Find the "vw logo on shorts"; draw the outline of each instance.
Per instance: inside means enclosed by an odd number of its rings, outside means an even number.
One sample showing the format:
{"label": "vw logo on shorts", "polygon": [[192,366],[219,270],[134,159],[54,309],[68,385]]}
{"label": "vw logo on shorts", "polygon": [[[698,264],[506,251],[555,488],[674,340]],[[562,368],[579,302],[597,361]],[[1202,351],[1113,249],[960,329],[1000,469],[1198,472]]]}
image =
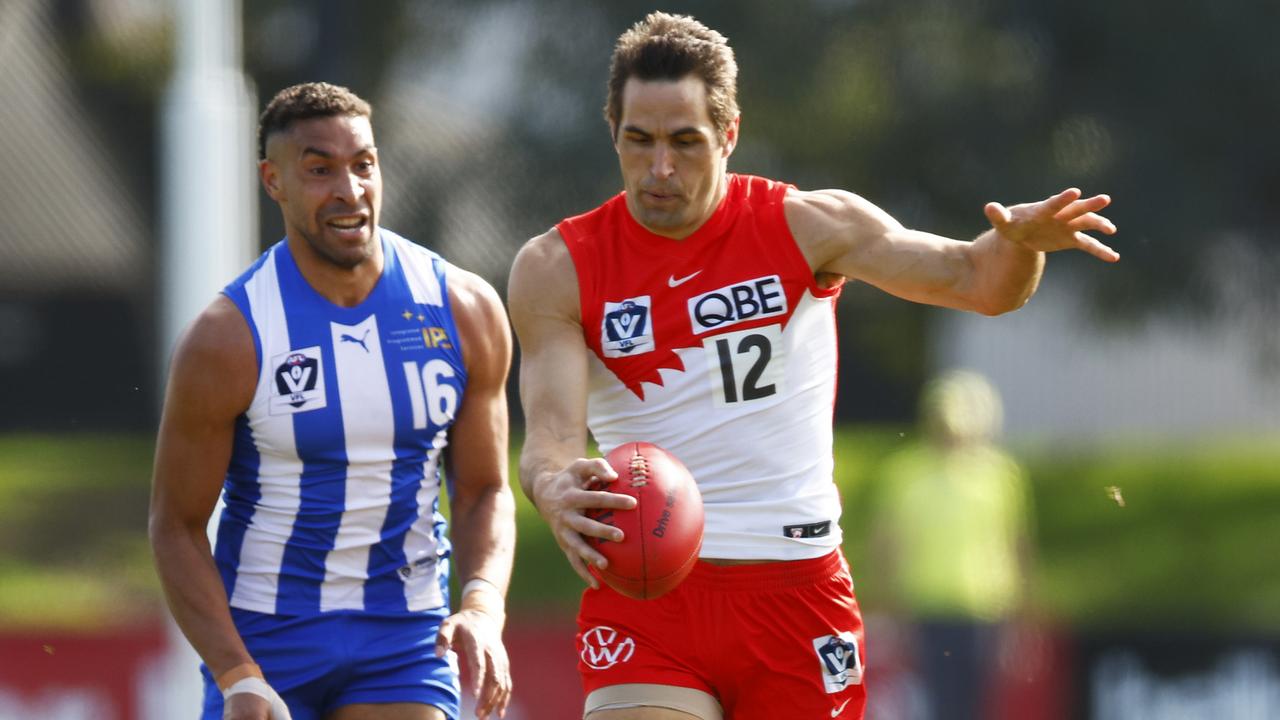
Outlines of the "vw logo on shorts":
{"label": "vw logo on shorts", "polygon": [[634,655],[635,643],[632,638],[623,636],[616,630],[607,626],[596,626],[582,635],[581,659],[589,667],[596,670],[604,670],[617,664],[626,662]]}

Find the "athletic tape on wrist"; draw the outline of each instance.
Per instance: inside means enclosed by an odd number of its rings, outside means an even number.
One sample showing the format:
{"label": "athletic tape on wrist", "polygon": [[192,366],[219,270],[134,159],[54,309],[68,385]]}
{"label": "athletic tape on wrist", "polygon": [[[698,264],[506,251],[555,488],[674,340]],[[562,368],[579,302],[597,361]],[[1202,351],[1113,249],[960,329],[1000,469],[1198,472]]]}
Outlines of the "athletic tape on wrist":
{"label": "athletic tape on wrist", "polygon": [[223,673],[216,679],[216,683],[220,690],[225,691],[233,685],[244,678],[253,677],[264,679],[264,676],[259,666],[254,663],[244,663],[230,669]]}
{"label": "athletic tape on wrist", "polygon": [[472,592],[487,586],[497,592],[501,598],[502,595],[501,590],[492,582],[480,577],[475,577],[466,582],[461,589],[460,597],[464,598]]}
{"label": "athletic tape on wrist", "polygon": [[252,676],[241,679],[223,691],[224,701],[237,694],[254,694],[268,701],[270,705],[270,720],[291,720],[291,715],[284,701],[274,689],[263,678]]}

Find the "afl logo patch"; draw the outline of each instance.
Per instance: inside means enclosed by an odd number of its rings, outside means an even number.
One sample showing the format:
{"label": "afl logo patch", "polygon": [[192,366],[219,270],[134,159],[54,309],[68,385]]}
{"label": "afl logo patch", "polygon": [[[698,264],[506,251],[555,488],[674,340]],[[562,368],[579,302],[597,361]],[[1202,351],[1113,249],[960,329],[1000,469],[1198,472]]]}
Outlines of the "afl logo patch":
{"label": "afl logo patch", "polygon": [[318,345],[274,356],[271,363],[274,368],[269,409],[270,415],[283,415],[320,409],[326,407],[325,385],[321,351]]}
{"label": "afl logo patch", "polygon": [[850,685],[862,684],[863,667],[858,638],[852,632],[844,631],[837,634],[826,635],[812,639],[812,645],[819,661],[825,691],[829,694],[839,693]]}
{"label": "afl logo patch", "polygon": [[647,295],[626,299],[619,302],[604,302],[604,309],[601,334],[601,345],[605,357],[610,358],[626,357],[652,351],[655,346],[652,326],[651,309],[651,297]]}

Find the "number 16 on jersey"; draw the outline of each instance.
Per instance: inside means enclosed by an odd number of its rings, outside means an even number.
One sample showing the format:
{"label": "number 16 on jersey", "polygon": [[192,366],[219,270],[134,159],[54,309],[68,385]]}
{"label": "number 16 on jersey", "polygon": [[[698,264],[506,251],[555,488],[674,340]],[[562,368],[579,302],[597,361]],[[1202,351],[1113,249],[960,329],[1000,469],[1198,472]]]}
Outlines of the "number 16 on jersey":
{"label": "number 16 on jersey", "polygon": [[413,417],[413,426],[415,430],[426,429],[428,420],[439,429],[450,424],[455,416],[459,400],[458,389],[446,380],[456,377],[455,372],[448,362],[440,359],[432,359],[423,364],[420,369],[416,361],[405,361],[403,365],[408,388]]}

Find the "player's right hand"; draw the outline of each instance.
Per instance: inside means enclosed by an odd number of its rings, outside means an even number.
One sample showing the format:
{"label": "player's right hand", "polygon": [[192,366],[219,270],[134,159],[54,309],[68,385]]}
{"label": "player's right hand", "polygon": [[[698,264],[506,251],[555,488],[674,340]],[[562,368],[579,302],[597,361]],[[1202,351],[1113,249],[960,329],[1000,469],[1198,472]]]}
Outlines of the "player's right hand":
{"label": "player's right hand", "polygon": [[240,680],[224,691],[224,703],[223,720],[292,720],[289,709],[277,693],[263,679],[251,677]]}
{"label": "player's right hand", "polygon": [[594,589],[600,586],[588,568],[588,563],[602,569],[607,566],[607,561],[583,536],[594,537],[617,542],[624,538],[620,529],[587,517],[586,511],[601,509],[626,510],[635,508],[636,499],[628,495],[609,492],[596,488],[617,480],[617,474],[603,458],[579,458],[559,472],[543,474],[533,484],[533,502],[550,527],[554,537],[577,574]]}

